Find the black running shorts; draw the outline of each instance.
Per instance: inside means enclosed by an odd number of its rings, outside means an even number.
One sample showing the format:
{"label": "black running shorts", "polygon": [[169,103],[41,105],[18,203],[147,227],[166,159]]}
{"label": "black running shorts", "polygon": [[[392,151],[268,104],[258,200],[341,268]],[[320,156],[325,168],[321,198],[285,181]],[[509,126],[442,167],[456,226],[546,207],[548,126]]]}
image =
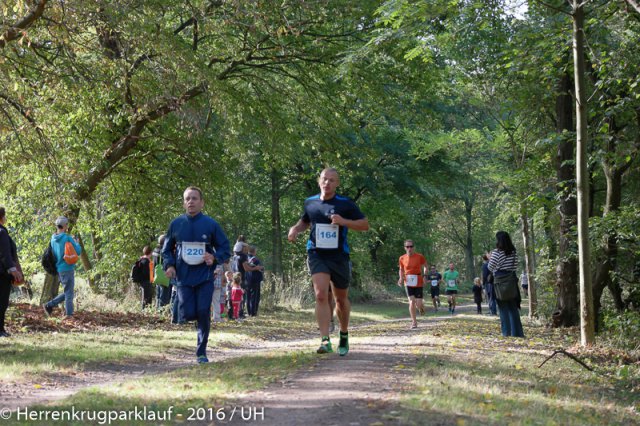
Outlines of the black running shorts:
{"label": "black running shorts", "polygon": [[417,299],[422,299],[423,297],[423,287],[406,287],[407,291],[409,297],[413,296]]}
{"label": "black running shorts", "polygon": [[335,287],[341,289],[348,289],[351,277],[351,263],[348,256],[341,255],[339,256],[323,256],[314,251],[309,251],[307,262],[310,274],[325,273],[329,274],[332,282]]}

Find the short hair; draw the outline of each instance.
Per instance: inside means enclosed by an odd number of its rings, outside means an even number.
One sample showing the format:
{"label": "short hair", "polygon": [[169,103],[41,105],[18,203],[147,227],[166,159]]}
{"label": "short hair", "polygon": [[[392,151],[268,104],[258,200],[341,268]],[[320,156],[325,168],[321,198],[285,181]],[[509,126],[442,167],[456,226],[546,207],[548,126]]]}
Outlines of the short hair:
{"label": "short hair", "polygon": [[190,186],[186,188],[183,193],[189,191],[196,191],[199,193],[200,199],[203,199],[203,195],[202,190],[198,187],[194,186]]}
{"label": "short hair", "polygon": [[336,168],[330,167],[325,167],[320,173],[318,177],[318,182],[323,173],[331,172],[335,173],[338,177],[339,180],[340,176],[339,173]]}
{"label": "short hair", "polygon": [[149,255],[152,254],[152,250],[151,249],[149,246],[144,246],[143,250],[143,254],[145,255]]}
{"label": "short hair", "polygon": [[406,239],[404,242],[405,245],[408,241],[409,242],[414,243],[414,241],[410,239]]}
{"label": "short hair", "polygon": [[253,254],[256,253],[256,246],[252,245],[250,245],[248,251]]}
{"label": "short hair", "polygon": [[0,219],[4,219],[5,215],[6,217],[6,212],[5,207],[0,207]]}

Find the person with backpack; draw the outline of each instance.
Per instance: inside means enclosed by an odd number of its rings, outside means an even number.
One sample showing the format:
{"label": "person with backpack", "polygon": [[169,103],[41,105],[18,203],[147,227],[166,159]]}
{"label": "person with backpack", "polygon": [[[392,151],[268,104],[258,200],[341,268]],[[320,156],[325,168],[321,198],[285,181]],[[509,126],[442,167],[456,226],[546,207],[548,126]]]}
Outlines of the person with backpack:
{"label": "person with backpack", "polygon": [[55,220],[56,229],[56,233],[52,235],[50,242],[54,256],[56,260],[56,268],[60,282],[63,286],[63,292],[42,306],[47,318],[51,315],[54,307],[64,301],[65,303],[65,312],[67,317],[72,317],[74,312],[75,265],[79,257],[82,252],[82,248],[76,240],[67,234],[69,223],[68,218],[61,216]]}
{"label": "person with backpack", "polygon": [[249,316],[253,317],[257,316],[260,301],[261,285],[264,275],[264,267],[256,254],[257,250],[255,246],[249,246],[249,252],[248,265],[250,268],[246,273],[246,285],[248,294],[247,297],[247,308]]}
{"label": "person with backpack", "polygon": [[185,213],[172,221],[167,232],[162,252],[166,276],[171,279],[176,278],[175,283],[178,295],[178,309],[180,318],[186,321],[197,321],[198,334],[196,352],[197,363],[209,363],[206,352],[211,323],[211,307],[214,289],[214,272],[217,265],[226,263],[230,257],[229,241],[221,227],[214,219],[202,213],[204,202],[202,191],[196,187],[188,187],[183,194],[183,203]]}
{"label": "person with backpack", "polygon": [[518,259],[516,249],[512,242],[509,234],[505,231],[498,231],[496,234],[496,248],[492,251],[489,259],[488,268],[494,275],[494,290],[496,297],[501,325],[501,331],[503,336],[508,337],[519,337],[524,338],[524,332],[520,317],[520,305],[521,299],[516,272],[518,265]]}
{"label": "person with backpack", "polygon": [[142,308],[143,310],[152,303],[153,295],[153,288],[152,283],[154,280],[154,263],[152,259],[152,249],[148,246],[143,247],[143,255],[137,260],[132,269],[131,276],[132,280],[142,288]]}

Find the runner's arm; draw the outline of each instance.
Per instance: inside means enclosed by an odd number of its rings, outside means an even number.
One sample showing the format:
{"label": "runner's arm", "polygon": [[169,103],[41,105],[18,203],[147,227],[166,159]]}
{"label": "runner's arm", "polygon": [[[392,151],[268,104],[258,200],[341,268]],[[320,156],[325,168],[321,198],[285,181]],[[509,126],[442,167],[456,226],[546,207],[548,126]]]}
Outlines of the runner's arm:
{"label": "runner's arm", "polygon": [[299,233],[303,232],[309,228],[310,224],[300,219],[296,224],[289,229],[288,236],[288,240],[291,242],[295,241],[295,240]]}
{"label": "runner's arm", "polygon": [[369,230],[369,223],[366,217],[361,219],[353,220],[347,219],[337,214],[333,214],[335,215],[331,215],[331,223],[339,225],[355,231],[365,231]]}

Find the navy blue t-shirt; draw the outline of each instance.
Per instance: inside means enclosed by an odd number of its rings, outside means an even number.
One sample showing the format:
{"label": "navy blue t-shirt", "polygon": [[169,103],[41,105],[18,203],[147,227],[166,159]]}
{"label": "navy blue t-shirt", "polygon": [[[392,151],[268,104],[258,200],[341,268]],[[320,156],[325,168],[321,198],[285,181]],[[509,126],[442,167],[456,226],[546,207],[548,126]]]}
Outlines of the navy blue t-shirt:
{"label": "navy blue t-shirt", "polygon": [[319,193],[317,195],[307,198],[304,203],[304,212],[301,217],[302,221],[311,225],[309,239],[307,243],[307,251],[315,251],[320,254],[326,255],[337,254],[349,254],[350,250],[347,241],[347,236],[348,228],[335,225],[330,227],[331,221],[331,215],[337,214],[346,219],[353,220],[365,219],[365,216],[350,198],[342,196],[336,194],[332,199],[326,200],[322,200]]}

